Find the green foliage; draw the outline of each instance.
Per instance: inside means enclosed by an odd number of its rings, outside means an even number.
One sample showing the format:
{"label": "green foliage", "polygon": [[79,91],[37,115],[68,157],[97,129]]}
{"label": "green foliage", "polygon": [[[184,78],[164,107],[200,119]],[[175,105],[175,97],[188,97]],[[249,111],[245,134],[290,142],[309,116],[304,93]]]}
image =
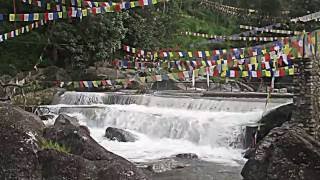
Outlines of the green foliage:
{"label": "green foliage", "polygon": [[60,145],[59,143],[51,141],[52,140],[43,140],[40,142],[40,146],[42,150],[50,149],[65,153],[70,153],[71,151],[71,149],[70,148],[63,145]]}
{"label": "green foliage", "polygon": [[[81,20],[72,19],[62,20],[51,22],[43,27],[21,36],[12,39],[0,44],[0,75],[5,74],[9,74],[13,76],[19,72],[32,70],[37,63],[39,68],[54,65],[73,71],[77,78],[81,78],[87,76],[82,70],[98,61],[110,61],[117,57],[121,57],[125,54],[119,50],[122,44],[128,44],[128,45],[149,50],[154,50],[168,48],[187,50],[221,48],[249,46],[253,44],[248,44],[236,42],[212,43],[208,44],[206,39],[197,37],[183,36],[179,33],[187,31],[212,34],[213,35],[230,35],[240,32],[238,24],[250,24],[260,26],[260,19],[250,21],[244,18],[236,18],[213,11],[200,4],[200,0],[171,0],[171,1],[152,6],[147,6],[143,8],[136,8],[119,13],[108,13],[101,15],[85,17]],[[282,11],[286,10],[290,11],[288,16],[295,17],[319,10],[320,6],[317,0],[218,0],[224,4],[247,8],[258,9],[267,15],[276,16],[281,16]],[[23,4],[21,0],[16,0],[16,13],[43,12],[46,10],[41,8]],[[29,23],[25,22],[0,22],[0,33],[8,32]],[[13,5],[11,0],[0,0],[0,13],[8,14],[13,12]],[[295,29],[304,28],[311,29],[318,28],[318,25],[313,25],[309,27],[301,27],[297,25],[290,25]],[[95,0],[104,2],[107,0]]]}

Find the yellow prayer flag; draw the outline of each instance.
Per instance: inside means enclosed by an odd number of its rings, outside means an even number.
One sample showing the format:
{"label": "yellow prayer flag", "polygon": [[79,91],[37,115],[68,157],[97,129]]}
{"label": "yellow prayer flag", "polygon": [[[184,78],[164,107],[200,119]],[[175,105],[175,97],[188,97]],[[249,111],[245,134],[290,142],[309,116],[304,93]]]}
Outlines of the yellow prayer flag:
{"label": "yellow prayer flag", "polygon": [[228,52],[226,51],[228,50],[224,49],[222,50],[223,54],[226,54]]}
{"label": "yellow prayer flag", "polygon": [[135,7],[135,2],[133,0],[131,3],[130,1],[130,6],[131,8]]}
{"label": "yellow prayer flag", "polygon": [[264,71],[266,71],[265,74],[266,77],[271,77],[271,71],[267,70]]}
{"label": "yellow prayer flag", "polygon": [[169,79],[173,79],[171,80],[175,79],[172,73],[171,73],[169,74],[168,75]]}
{"label": "yellow prayer flag", "polygon": [[47,10],[51,10],[51,4],[49,3],[47,3]]}
{"label": "yellow prayer flag", "polygon": [[228,65],[226,64],[222,64],[222,70],[225,71],[228,69]]}
{"label": "yellow prayer flag", "polygon": [[290,68],[289,69],[289,75],[294,75],[294,67]]}
{"label": "yellow prayer flag", "polygon": [[9,17],[9,21],[15,21],[15,14],[10,14]]}
{"label": "yellow prayer flag", "polygon": [[226,77],[226,71],[222,71],[221,73],[221,77]]}
{"label": "yellow prayer flag", "polygon": [[217,60],[217,64],[221,64],[223,62],[221,60]]}
{"label": "yellow prayer flag", "polygon": [[152,4],[157,4],[157,0],[152,0]]}
{"label": "yellow prayer flag", "polygon": [[289,46],[290,45],[285,45],[284,50],[284,54],[288,55],[290,53],[291,49]]}
{"label": "yellow prayer flag", "polygon": [[210,57],[210,52],[209,51],[205,51],[206,57]]}
{"label": "yellow prayer flag", "polygon": [[262,49],[262,51],[263,55],[267,53],[267,50],[266,49]]}
{"label": "yellow prayer flag", "polygon": [[242,77],[248,77],[248,71],[242,71]]}
{"label": "yellow prayer flag", "polygon": [[257,64],[257,60],[256,56],[252,57],[250,59],[250,64]]}
{"label": "yellow prayer flag", "polygon": [[97,88],[98,86],[98,82],[96,81],[92,81],[93,85],[93,86]]}
{"label": "yellow prayer flag", "polygon": [[194,74],[195,78],[199,77],[199,69],[195,69],[197,70],[194,70]]}
{"label": "yellow prayer flag", "polygon": [[89,10],[85,9],[83,11],[82,9],[82,14],[84,17],[88,16],[88,11]]}
{"label": "yellow prayer flag", "polygon": [[192,52],[188,52],[188,56],[190,57],[194,57],[193,56]]}
{"label": "yellow prayer flag", "polygon": [[34,13],[33,16],[33,20],[38,21],[39,19],[39,13]]}

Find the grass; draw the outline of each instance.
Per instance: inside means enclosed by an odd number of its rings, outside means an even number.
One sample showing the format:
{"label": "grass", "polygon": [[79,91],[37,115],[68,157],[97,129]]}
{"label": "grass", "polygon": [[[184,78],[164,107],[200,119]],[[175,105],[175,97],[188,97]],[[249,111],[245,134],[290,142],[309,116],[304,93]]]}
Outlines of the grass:
{"label": "grass", "polygon": [[42,140],[40,146],[41,144],[41,149],[43,150],[50,149],[65,153],[69,154],[71,151],[71,149],[70,148],[63,145],[60,145],[59,143],[51,141],[52,140]]}

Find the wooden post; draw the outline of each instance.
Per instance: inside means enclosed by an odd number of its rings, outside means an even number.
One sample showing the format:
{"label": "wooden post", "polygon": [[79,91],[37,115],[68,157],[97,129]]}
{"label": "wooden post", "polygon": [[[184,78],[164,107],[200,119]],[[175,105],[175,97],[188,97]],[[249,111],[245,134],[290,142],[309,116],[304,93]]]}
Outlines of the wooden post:
{"label": "wooden post", "polygon": [[[16,1],[14,0],[12,0],[13,4],[13,11],[15,15],[16,13]],[[14,26],[16,29],[16,21],[14,21]]]}

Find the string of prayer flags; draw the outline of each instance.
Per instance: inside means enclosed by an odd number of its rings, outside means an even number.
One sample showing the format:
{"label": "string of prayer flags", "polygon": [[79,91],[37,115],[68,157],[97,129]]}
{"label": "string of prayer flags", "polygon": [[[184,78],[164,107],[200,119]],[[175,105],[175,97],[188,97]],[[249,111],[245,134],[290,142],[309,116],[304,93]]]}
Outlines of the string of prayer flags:
{"label": "string of prayer flags", "polygon": [[187,70],[191,71],[203,67],[216,67],[219,71],[236,70],[241,70],[241,71],[245,70],[249,71],[264,70],[276,69],[287,66],[291,66],[293,65],[291,57],[279,51],[278,53],[272,52],[259,56],[247,58],[236,60],[206,60],[202,59],[184,60],[159,60],[151,62],[149,61],[144,61],[136,58],[128,59],[127,55],[126,59],[113,61],[114,66],[120,69],[132,69],[139,70],[145,72],[151,72],[150,69],[163,69],[168,71],[177,70],[181,71],[182,70]]}
{"label": "string of prayer flags", "polygon": [[212,1],[204,0],[202,0],[201,3],[223,13],[225,13],[231,15],[238,15],[252,13],[257,13],[257,10],[250,9],[246,9],[235,7],[224,5],[220,3]]}
{"label": "string of prayer flags", "polygon": [[45,20],[39,20],[41,21],[37,21],[30,24],[17,29],[9,32],[8,33],[0,34],[0,43],[5,41],[11,38],[13,38],[20,35],[24,34],[33,30],[42,26],[46,24],[48,22]]}
{"label": "string of prayer flags", "polygon": [[229,36],[225,36],[211,35],[203,33],[187,32],[181,32],[182,35],[192,36],[197,37],[201,37],[211,39],[220,39],[232,41],[254,41],[267,42],[274,41],[282,39],[282,40],[286,37],[243,37]]}
{"label": "string of prayer flags", "polygon": [[[271,43],[245,48],[239,48],[225,49],[205,51],[178,51],[180,50],[172,51],[165,51],[161,50],[152,52],[153,51],[147,51],[124,45],[122,49],[128,53],[132,53],[138,57],[144,57],[151,58],[151,60],[161,58],[167,59],[178,58],[202,58],[215,60],[219,60],[224,59],[230,61],[236,59],[241,59],[254,56],[261,55],[265,55],[270,52],[274,51],[278,51],[282,49],[284,45],[283,41],[284,42],[292,42],[285,39],[282,41],[276,41]],[[300,46],[294,48],[303,48],[301,44]],[[291,45],[291,43],[288,44]]]}
{"label": "string of prayer flags", "polygon": [[172,80],[176,82],[181,81],[186,81],[195,83],[196,78],[202,77],[206,77],[207,81],[209,81],[211,77],[234,78],[248,78],[279,77],[290,76],[294,75],[295,71],[294,66],[289,67],[283,67],[276,70],[275,69],[269,70],[244,71],[234,70],[219,71],[214,67],[206,68],[202,67],[191,71],[181,71],[173,73],[163,74],[156,74],[149,76],[132,78],[109,80],[82,81],[72,81],[68,82],[56,81],[55,84],[61,87],[69,87],[71,86],[76,89],[81,88],[87,88],[91,89],[94,88],[98,88],[116,85],[117,84],[121,84],[127,86],[133,82],[146,83],[162,82],[163,81]]}
{"label": "string of prayer flags", "polygon": [[266,20],[271,21],[283,21],[284,17],[279,16],[277,17],[271,16],[267,16],[263,15],[264,13],[254,9],[249,9],[241,8],[225,5],[224,5],[221,3],[215,1],[203,0],[202,0],[200,4],[203,4],[205,8],[210,8],[213,10],[223,14],[240,17],[245,17],[243,16],[250,18]]}
{"label": "string of prayer flags", "polygon": [[307,22],[315,20],[318,21],[320,18],[320,11],[318,12],[312,13],[307,15],[291,19],[290,21],[293,22],[297,23],[298,22]]}
{"label": "string of prayer flags", "polygon": [[242,29],[251,30],[255,30],[259,32],[267,32],[279,34],[294,35],[299,35],[303,33],[304,32],[297,31],[285,30],[281,30],[270,28],[262,28],[251,26],[244,25],[240,25],[241,30]]}
{"label": "string of prayer flags", "polygon": [[[62,11],[54,11],[42,13],[33,13],[13,14],[9,14],[9,20],[10,22],[19,21],[36,21],[41,20],[43,19],[48,21],[60,19],[65,19],[69,17],[76,18],[80,18],[80,19],[90,14],[96,15],[97,14],[102,14],[112,12],[119,12],[123,10],[126,10],[130,8],[138,7],[142,7],[150,5],[154,5],[158,3],[167,1],[169,0],[143,0],[127,2],[114,3],[97,3],[100,4],[104,6],[96,7],[92,5],[96,4],[94,3],[86,1],[85,0],[84,5],[90,6],[85,8],[81,8],[82,4],[82,0],[72,0],[71,3],[71,7],[69,7],[66,11],[66,9],[62,7]],[[29,0],[24,1],[29,2],[33,2]]]}
{"label": "string of prayer flags", "polygon": [[66,0],[56,0],[53,2],[49,1],[49,2],[45,0],[20,0],[25,4],[32,5],[42,8],[44,8],[49,11],[62,11],[62,4],[66,4],[65,1]]}

